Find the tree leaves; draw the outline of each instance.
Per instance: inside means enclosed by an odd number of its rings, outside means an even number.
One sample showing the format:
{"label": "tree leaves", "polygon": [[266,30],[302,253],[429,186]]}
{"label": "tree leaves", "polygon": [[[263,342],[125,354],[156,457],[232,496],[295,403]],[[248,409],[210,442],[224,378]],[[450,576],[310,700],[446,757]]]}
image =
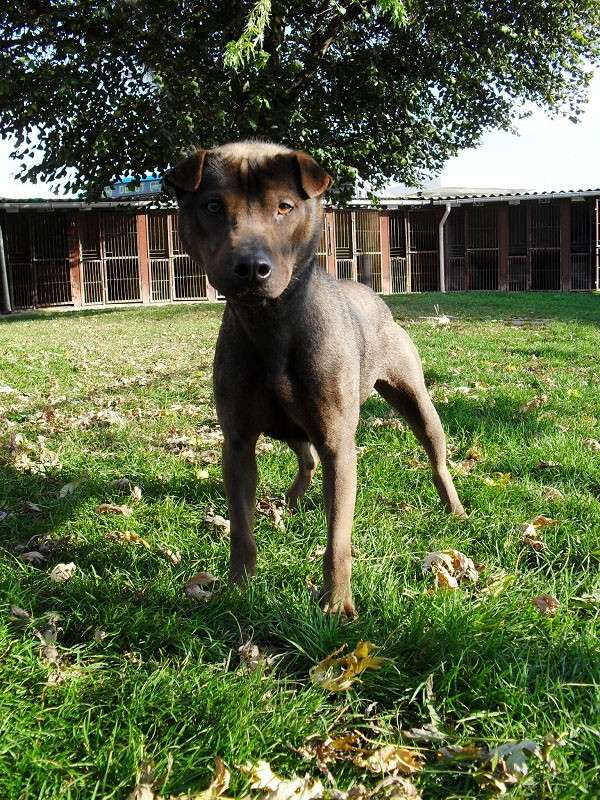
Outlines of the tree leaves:
{"label": "tree leaves", "polygon": [[329,691],[338,692],[347,691],[366,669],[380,669],[389,659],[375,656],[371,656],[371,652],[376,649],[376,645],[369,642],[360,641],[353,651],[343,656],[339,655],[348,647],[344,644],[312,668],[309,674],[312,683],[320,686]]}
{"label": "tree leaves", "polygon": [[339,1],[315,5],[304,0],[258,0],[243,4],[187,3],[177,0],[100,4],[87,0],[74,4],[59,0],[45,9],[41,28],[15,5],[7,8],[2,18],[0,134],[15,137],[18,157],[35,156],[25,162],[22,178],[66,181],[65,187],[95,196],[118,177],[160,173],[191,145],[211,146],[229,140],[258,136],[309,149],[336,178],[337,192],[348,198],[357,178],[370,181],[375,190],[391,178],[411,185],[437,169],[459,149],[475,144],[483,131],[496,127],[507,130],[525,102],[577,115],[584,99],[589,65],[596,62],[600,13],[596,0],[582,0],[565,13],[562,0],[549,0],[544,4],[516,4],[507,0],[418,4],[399,0]]}

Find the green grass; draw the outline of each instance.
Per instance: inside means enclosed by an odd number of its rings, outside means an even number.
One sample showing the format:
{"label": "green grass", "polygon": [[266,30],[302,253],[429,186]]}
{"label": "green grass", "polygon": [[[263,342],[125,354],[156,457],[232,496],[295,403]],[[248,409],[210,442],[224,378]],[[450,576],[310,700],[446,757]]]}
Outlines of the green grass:
{"label": "green grass", "polygon": [[[344,625],[323,616],[308,594],[307,581],[319,582],[320,560],[307,558],[325,541],[319,472],[297,515],[285,517],[285,532],[258,516],[258,574],[246,593],[228,588],[222,579],[212,601],[196,604],[183,593],[183,581],[202,569],[226,577],[228,540],[203,520],[208,506],[226,516],[219,461],[208,466],[209,478],[198,479],[195,466],[166,448],[171,433],[190,434],[214,420],[210,380],[212,352],[222,310],[218,305],[28,316],[0,322],[0,381],[17,393],[0,395],[0,508],[12,513],[0,523],[0,798],[125,798],[144,759],[152,759],[165,796],[206,787],[217,753],[231,766],[263,757],[284,775],[318,771],[292,751],[309,736],[359,729],[373,741],[402,743],[402,730],[429,722],[433,706],[451,744],[495,744],[556,734],[566,741],[556,752],[557,773],[536,769],[530,782],[513,790],[513,797],[575,798],[600,796],[600,612],[578,609],[572,598],[600,589],[600,458],[583,441],[600,438],[600,297],[588,295],[467,295],[396,296],[388,302],[419,347],[430,388],[447,432],[452,460],[460,463],[473,445],[483,453],[473,472],[456,480],[470,519],[451,520],[441,510],[419,447],[409,431],[369,425],[369,418],[388,415],[386,404],[374,397],[365,405],[360,430],[359,489],[354,530],[354,585],[359,619]],[[372,640],[391,661],[343,695],[326,694],[308,681],[309,668],[338,645]],[[419,567],[426,552],[447,547],[459,549],[485,567],[479,584],[450,593],[427,593],[432,582]],[[414,779],[425,799],[484,797],[465,766],[436,759],[436,745],[425,745],[427,765]],[[35,442],[40,433],[61,462],[40,475],[16,470],[6,446],[10,431]],[[292,455],[279,444],[259,457],[261,495],[281,495],[295,472]],[[57,645],[66,679],[55,686],[35,633],[53,613],[61,616]],[[144,492],[131,517],[97,515],[99,502],[128,502],[110,483],[126,475]],[[63,540],[41,568],[23,563],[14,550],[36,533]],[[521,546],[518,526],[542,512],[560,521],[542,531],[548,547],[539,553]],[[240,667],[238,647],[249,640],[277,658],[274,667],[250,672]],[[82,414],[110,407],[120,413],[124,424],[72,426]],[[371,780],[353,766],[332,767],[341,787]],[[542,592],[559,598],[556,617],[543,617],[531,603]],[[63,585],[47,577],[56,562],[75,562],[77,574]],[[106,536],[127,530],[144,536],[150,548]],[[495,596],[484,591],[503,570],[513,581]],[[482,478],[498,471],[512,474],[507,487],[487,486]],[[33,615],[23,627],[8,620],[12,603]],[[175,566],[159,554],[158,544],[181,551],[182,562]],[[548,401],[538,409],[521,414],[520,405],[542,393]],[[432,325],[435,304],[453,319],[445,328]],[[61,486],[82,479],[74,494],[59,498]],[[562,491],[564,499],[549,501],[543,495],[549,485]],[[248,786],[236,772],[231,792],[241,795]],[[120,379],[144,375],[146,385]],[[38,504],[42,512],[27,511],[26,501]]]}

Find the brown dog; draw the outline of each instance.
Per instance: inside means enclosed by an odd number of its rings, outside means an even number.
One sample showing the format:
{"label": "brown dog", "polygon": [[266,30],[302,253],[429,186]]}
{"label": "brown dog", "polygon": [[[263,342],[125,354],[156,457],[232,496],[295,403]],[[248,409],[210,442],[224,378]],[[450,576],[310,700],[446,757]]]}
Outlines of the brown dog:
{"label": "brown dog", "polygon": [[351,537],[356,491],[356,456],[355,437],[360,407],[374,388],[404,416],[428,454],[437,491],[448,510],[462,516],[464,512],[446,465],[446,443],[440,420],[426,390],[420,359],[407,333],[395,323],[386,304],[365,285],[335,279],[316,266],[314,256],[322,224],[321,197],[331,184],[330,176],[309,156],[277,145],[245,141],[209,150],[200,150],[174,167],[165,178],[175,190],[180,210],[180,235],[190,255],[202,262],[211,283],[227,298],[214,364],[214,383],[217,412],[224,433],[223,472],[231,523],[230,580],[240,582],[255,572],[256,552],[253,530],[257,476],[255,445],[261,433],[286,441],[298,456],[298,473],[286,496],[292,509],[307,489],[320,459],[323,466],[328,538],[324,564],[323,604],[326,610],[354,615],[351,587]]}

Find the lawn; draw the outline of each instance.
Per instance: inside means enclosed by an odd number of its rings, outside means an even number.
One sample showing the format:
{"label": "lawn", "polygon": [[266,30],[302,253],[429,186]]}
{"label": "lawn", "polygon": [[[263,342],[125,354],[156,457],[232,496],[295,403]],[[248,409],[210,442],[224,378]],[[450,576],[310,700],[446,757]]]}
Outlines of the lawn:
{"label": "lawn", "polygon": [[[411,433],[393,420],[387,406],[375,396],[364,406],[359,431],[359,486],[354,531],[354,588],[359,617],[346,625],[321,614],[310,588],[319,581],[324,530],[320,471],[296,515],[284,514],[284,531],[266,513],[257,516],[258,574],[245,593],[227,587],[228,536],[205,518],[208,510],[227,517],[211,388],[211,362],[222,306],[206,305],[31,315],[0,321],[0,575],[0,799],[127,798],[144,763],[153,762],[155,792],[165,798],[202,790],[210,781],[216,754],[232,769],[231,797],[246,794],[249,780],[234,766],[264,758],[281,776],[311,774],[330,786],[315,762],[297,752],[312,735],[318,740],[358,731],[366,748],[388,743],[418,748],[426,761],[411,778],[423,798],[480,798],[489,794],[473,777],[481,763],[437,756],[443,746],[492,748],[505,743],[556,737],[555,770],[533,757],[525,780],[510,789],[512,797],[555,798],[600,797],[600,455],[593,441],[600,439],[600,296],[536,294],[390,297],[390,307],[420,348],[430,389],[446,429],[458,490],[470,517],[465,522],[447,517],[440,507],[422,451]],[[375,643],[387,661],[343,693],[328,692],[309,680],[309,668],[345,642],[352,649],[360,639]],[[420,569],[427,552],[453,548],[473,559],[481,576],[453,591],[433,591],[434,578]],[[294,475],[294,459],[282,444],[259,448],[259,497],[281,496]],[[377,776],[346,759],[328,764],[339,789],[375,785]],[[185,581],[202,570],[215,575],[214,594],[203,602],[185,594]],[[521,526],[542,513],[556,522],[534,531],[540,543],[523,543]],[[543,614],[532,601],[543,594],[560,601],[554,614]],[[59,562],[77,567],[68,581],[56,582],[49,575]],[[96,512],[105,502],[125,507],[125,514]],[[259,664],[246,657],[249,642],[260,650]],[[45,560],[31,564],[22,554],[39,551]],[[451,317],[444,326],[431,319],[437,312]],[[134,498],[122,478],[141,489]],[[431,726],[420,738],[410,730]]]}

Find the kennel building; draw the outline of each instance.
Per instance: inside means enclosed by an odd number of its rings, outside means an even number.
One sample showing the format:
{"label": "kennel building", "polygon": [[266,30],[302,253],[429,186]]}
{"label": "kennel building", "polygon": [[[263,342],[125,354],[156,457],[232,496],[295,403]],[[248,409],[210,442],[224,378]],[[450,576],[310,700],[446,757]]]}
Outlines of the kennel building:
{"label": "kennel building", "polygon": [[[317,257],[320,266],[339,278],[363,282],[382,294],[439,291],[590,291],[597,289],[600,254],[600,190],[540,193],[516,193],[501,195],[431,191],[385,199],[377,209],[357,199],[343,209],[327,207]],[[174,207],[157,197],[121,200],[110,198],[93,203],[71,200],[0,200],[0,225],[3,246],[0,255],[1,301],[6,283],[12,310],[61,306],[82,307],[183,302],[218,299],[201,266],[184,252],[178,233],[178,218]]]}

